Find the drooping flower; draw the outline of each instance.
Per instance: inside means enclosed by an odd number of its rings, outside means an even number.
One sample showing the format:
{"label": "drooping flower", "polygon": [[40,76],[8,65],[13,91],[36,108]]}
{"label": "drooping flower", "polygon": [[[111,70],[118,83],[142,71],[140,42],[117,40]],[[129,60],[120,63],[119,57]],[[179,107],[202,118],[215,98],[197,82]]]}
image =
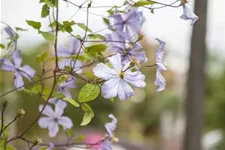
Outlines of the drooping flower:
{"label": "drooping flower", "polygon": [[109,135],[110,136],[106,138],[103,143],[101,150],[112,150],[111,141],[113,141],[112,138],[114,138],[113,135],[116,128],[117,123],[117,119],[115,118],[113,114],[109,114],[109,118],[113,119],[112,120],[111,122],[105,124],[105,127]]}
{"label": "drooping flower", "polygon": [[160,44],[160,45],[155,54],[155,59],[157,67],[156,75],[156,79],[154,84],[158,86],[158,87],[157,91],[161,91],[165,89],[166,84],[166,80],[165,79],[162,75],[161,73],[162,71],[166,71],[167,70],[164,64],[163,65],[164,51],[164,47],[166,43],[161,40],[157,38],[156,39]]}
{"label": "drooping flower", "polygon": [[[71,48],[67,49],[63,47],[59,47],[58,50],[58,56],[61,57],[71,57],[72,55],[76,55],[79,51],[82,52],[81,43],[81,41],[75,38],[71,39],[71,41],[70,47]],[[63,69],[64,68],[67,66],[68,66],[72,68],[74,69],[72,70],[76,70],[79,69],[77,73],[81,73],[83,71],[80,69],[79,68],[82,66],[82,62],[78,60],[75,60],[71,58],[65,58],[60,62],[59,63],[59,68]]]}
{"label": "drooping flower", "polygon": [[183,14],[179,17],[182,19],[187,20],[191,20],[192,21],[191,25],[192,25],[198,20],[198,16],[194,14],[190,7],[186,4],[184,4],[183,7]]}
{"label": "drooping flower", "polygon": [[141,29],[141,27],[144,21],[144,18],[142,12],[138,12],[137,9],[138,8],[132,8],[132,9],[127,12],[128,13],[122,14],[117,14],[119,13],[114,14],[111,18],[113,23],[111,23],[114,29],[115,27],[116,31],[121,32],[130,33],[128,34],[133,35],[139,33]]}
{"label": "drooping flower", "polygon": [[[64,111],[60,105],[61,105],[59,101],[56,105],[55,103],[55,112],[48,104],[45,108],[43,112],[44,116],[45,115],[47,116],[45,117],[40,118],[38,123],[41,128],[48,128],[50,137],[54,137],[58,132],[59,131],[59,127],[57,126],[61,125],[65,128],[69,128],[68,129],[72,128],[73,125],[71,120],[67,117],[62,115]],[[40,105],[39,108],[40,112],[43,108],[43,105]]]}
{"label": "drooping flower", "polygon": [[145,81],[145,77],[140,71],[132,72],[129,67],[130,67],[130,63],[128,63],[124,66],[122,66],[121,60],[121,56],[120,54],[116,54],[116,55],[109,57],[109,61],[113,67],[113,69],[109,68],[109,67],[102,63],[97,64],[94,68],[93,71],[95,76],[103,79],[107,81],[103,84],[101,90],[104,98],[109,99],[118,96],[120,100],[124,100],[129,98],[133,95],[133,91],[129,84],[127,83],[129,83],[136,87],[141,88],[145,87],[146,85]]}
{"label": "drooping flower", "polygon": [[142,48],[141,44],[137,43],[139,42],[133,42],[136,41],[131,38],[133,37],[128,36],[123,32],[114,32],[111,34],[107,34],[106,36],[108,41],[113,41],[109,43],[111,44],[111,45],[109,49],[110,52],[120,53],[122,58],[122,63],[123,65],[127,63],[132,59],[134,58],[142,62],[146,62],[148,60],[145,54],[145,53]]}
{"label": "drooping flower", "polygon": [[15,36],[16,34],[11,27],[8,26],[4,28],[4,30],[8,35],[10,38]]}
{"label": "drooping flower", "polygon": [[[8,59],[3,59],[2,62],[2,67],[1,67],[2,69],[7,71],[11,71],[15,73],[15,78],[14,76],[15,81],[14,84],[16,88],[19,88],[19,89],[17,90],[22,90],[23,88],[24,83],[22,77],[23,76],[29,80],[30,80],[34,77],[35,73],[36,73],[34,69],[33,70],[30,66],[26,65],[22,66],[21,67],[22,59],[20,55],[20,51],[18,50],[14,52],[13,51],[12,58],[14,63],[13,63]],[[20,88],[18,87],[22,87]]]}

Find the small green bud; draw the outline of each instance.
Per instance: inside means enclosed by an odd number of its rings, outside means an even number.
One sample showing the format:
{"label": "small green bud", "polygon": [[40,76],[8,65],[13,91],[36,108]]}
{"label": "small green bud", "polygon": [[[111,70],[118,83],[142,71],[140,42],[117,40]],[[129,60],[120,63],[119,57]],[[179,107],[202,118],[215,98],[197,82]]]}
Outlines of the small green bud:
{"label": "small green bud", "polygon": [[35,138],[34,136],[33,144],[36,145],[41,144],[42,143],[42,139],[41,138],[36,136]]}

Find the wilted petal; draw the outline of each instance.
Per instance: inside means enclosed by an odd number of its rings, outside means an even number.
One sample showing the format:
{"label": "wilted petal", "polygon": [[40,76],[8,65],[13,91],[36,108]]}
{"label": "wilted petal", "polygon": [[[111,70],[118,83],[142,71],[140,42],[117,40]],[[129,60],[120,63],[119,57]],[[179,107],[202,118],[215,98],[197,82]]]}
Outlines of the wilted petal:
{"label": "wilted petal", "polygon": [[132,89],[125,81],[121,80],[120,79],[118,91],[118,96],[120,100],[125,100],[133,96],[133,90]]}
{"label": "wilted petal", "polygon": [[[47,104],[43,112],[41,113],[43,114],[49,117],[50,117],[50,118],[55,116],[54,113],[53,109],[48,105]],[[40,105],[39,108],[40,113],[41,112],[44,106],[45,105]]]}
{"label": "wilted petal", "polygon": [[16,69],[14,65],[13,65],[9,59],[3,59],[2,62],[3,60],[2,65],[2,69],[8,71],[16,71]]}
{"label": "wilted petal", "polygon": [[15,80],[14,84],[16,88],[17,88],[22,87],[21,88],[17,90],[20,90],[24,88],[24,87],[21,86],[24,86],[24,84],[21,73],[17,71],[15,73]]}
{"label": "wilted petal", "polygon": [[43,117],[39,119],[38,123],[41,128],[46,128],[50,125],[48,124],[51,124],[52,120],[53,122],[52,118],[47,117]]}
{"label": "wilted petal", "polygon": [[128,82],[134,86],[140,88],[142,88],[146,86],[145,79],[145,77],[140,71],[132,72],[129,70],[128,70],[125,72],[124,79],[127,83]]}
{"label": "wilted petal", "polygon": [[157,65],[157,69],[160,71],[166,71],[167,70],[164,64],[160,62],[157,62],[156,65]]}
{"label": "wilted petal", "polygon": [[110,68],[104,64],[102,63],[97,64],[93,69],[93,72],[96,77],[101,78],[106,80],[110,80],[109,79],[117,77],[117,72],[114,70]]}
{"label": "wilted petal", "polygon": [[58,123],[66,128],[70,129],[71,127],[72,129],[73,124],[70,118],[63,116],[64,117],[60,117],[60,120],[59,118]]}
{"label": "wilted petal", "polygon": [[158,91],[159,92],[164,90],[166,85],[166,81],[164,77],[162,76],[161,72],[157,70],[156,75],[156,79],[154,84],[158,86],[157,92]]}
{"label": "wilted petal", "polygon": [[109,134],[110,138],[114,137],[113,136],[113,134],[116,128],[117,120],[113,115],[114,114],[110,114],[109,117],[110,118],[112,119],[112,122],[106,123],[105,126],[106,129]]}
{"label": "wilted petal", "polygon": [[18,51],[13,52],[12,56],[14,63],[15,67],[18,68],[19,68],[22,62],[22,59],[20,55],[20,50],[16,50]]}
{"label": "wilted petal", "polygon": [[55,122],[53,123],[48,126],[49,132],[49,136],[51,137],[55,137],[59,130],[58,124]]}
{"label": "wilted petal", "polygon": [[121,55],[119,54],[117,54],[108,58],[110,63],[111,63],[115,71],[116,69],[116,72],[120,72],[122,68],[121,59]]}
{"label": "wilted petal", "polygon": [[183,14],[179,17],[182,19],[186,20],[190,20],[193,22],[191,23],[192,25],[198,20],[198,16],[195,15],[191,9],[187,4],[184,4],[183,9]]}
{"label": "wilted petal", "polygon": [[24,67],[19,68],[22,75],[28,79],[31,80],[29,79],[33,78],[36,72],[36,71],[29,66],[27,65],[22,66]]}
{"label": "wilted petal", "polygon": [[101,90],[104,98],[109,99],[117,96],[119,88],[119,83],[121,79],[119,78],[113,78],[111,79],[110,79],[103,84]]}

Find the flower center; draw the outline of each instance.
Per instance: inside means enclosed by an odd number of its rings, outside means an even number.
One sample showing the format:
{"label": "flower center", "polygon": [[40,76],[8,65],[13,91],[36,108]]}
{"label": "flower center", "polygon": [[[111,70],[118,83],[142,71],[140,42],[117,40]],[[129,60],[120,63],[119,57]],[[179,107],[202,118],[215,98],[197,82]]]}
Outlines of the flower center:
{"label": "flower center", "polygon": [[119,75],[119,76],[122,80],[124,77],[124,72],[120,72]]}

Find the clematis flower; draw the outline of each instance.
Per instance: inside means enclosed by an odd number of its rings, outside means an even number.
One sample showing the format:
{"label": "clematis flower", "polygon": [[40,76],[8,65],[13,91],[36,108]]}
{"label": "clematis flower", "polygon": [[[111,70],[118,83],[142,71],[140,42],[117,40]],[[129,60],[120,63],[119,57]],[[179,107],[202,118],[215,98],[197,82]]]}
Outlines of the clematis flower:
{"label": "clematis flower", "polygon": [[145,54],[145,53],[142,48],[141,44],[140,44],[137,42],[136,42],[133,44],[129,44],[129,42],[132,42],[136,40],[132,40],[132,37],[128,36],[126,36],[126,34],[122,32],[121,33],[117,32],[114,32],[114,33],[106,35],[108,41],[114,41],[116,42],[111,42],[111,47],[109,49],[110,52],[120,53],[122,58],[122,63],[123,65],[129,62],[133,58],[134,58],[142,62],[146,62],[148,60]]}
{"label": "clematis flower", "polygon": [[165,89],[166,84],[166,80],[165,79],[162,75],[161,73],[162,71],[166,71],[167,70],[163,63],[164,51],[164,47],[166,43],[157,38],[156,39],[160,44],[160,45],[155,54],[155,59],[157,67],[156,76],[155,85],[159,86],[158,87],[157,91],[161,91]]}
{"label": "clematis flower", "polygon": [[106,129],[109,134],[109,137],[108,138],[104,140],[101,150],[112,150],[111,144],[111,140],[113,137],[114,132],[116,128],[117,120],[114,116],[113,114],[109,114],[109,118],[113,119],[112,120],[112,122],[106,123],[105,126]]}
{"label": "clematis flower", "polygon": [[[59,131],[59,127],[57,126],[61,125],[65,128],[72,128],[73,125],[71,120],[67,117],[63,116],[62,115],[64,111],[60,106],[61,105],[59,101],[56,105],[55,103],[55,112],[48,104],[45,108],[43,112],[44,116],[45,115],[47,116],[45,117],[40,118],[38,123],[41,128],[48,128],[50,137],[54,137],[58,132]],[[39,108],[40,112],[43,108],[43,105],[40,105]]]}
{"label": "clematis flower", "polygon": [[10,38],[16,36],[16,34],[11,27],[8,26],[4,28],[4,30],[8,35]]}
{"label": "clematis flower", "polygon": [[139,32],[140,32],[141,27],[144,21],[144,18],[142,12],[138,12],[137,9],[138,8],[132,8],[132,9],[127,12],[128,13],[122,14],[123,15],[117,13],[112,16],[111,18],[113,23],[111,23],[114,28],[115,26],[116,31],[121,32],[125,32],[131,34],[129,35],[133,35]]}
{"label": "clematis flower", "polygon": [[191,25],[192,25],[198,20],[198,16],[193,13],[190,7],[186,4],[184,4],[183,7],[183,14],[179,17],[182,19],[187,20],[191,20],[192,21]]}
{"label": "clematis flower", "polygon": [[93,71],[95,76],[103,79],[107,81],[102,85],[102,86],[101,90],[104,98],[109,99],[118,96],[120,100],[124,100],[129,98],[133,95],[133,91],[129,84],[128,83],[136,87],[141,88],[145,87],[146,85],[145,81],[145,77],[142,73],[138,71],[132,73],[129,67],[130,63],[128,63],[124,66],[122,66],[121,60],[121,56],[120,54],[116,54],[116,55],[109,57],[109,61],[113,67],[113,69],[109,68],[109,67],[102,63],[97,64],[94,68]]}
{"label": "clematis flower", "polygon": [[22,77],[23,76],[29,80],[34,77],[35,73],[36,73],[34,69],[33,70],[30,66],[26,65],[22,66],[21,67],[22,59],[20,55],[20,51],[18,50],[14,52],[13,51],[12,58],[14,63],[13,63],[8,59],[3,59],[2,62],[2,67],[1,67],[2,69],[7,71],[11,71],[15,73],[15,78],[14,76],[15,81],[14,84],[16,88],[22,87],[21,88],[17,90],[22,90],[24,85],[24,83]]}
{"label": "clematis flower", "polygon": [[[81,44],[80,40],[79,40],[75,38],[71,39],[71,41],[70,47],[71,48],[67,49],[63,47],[59,47],[58,50],[58,56],[61,57],[69,57],[73,55],[76,55],[79,51],[81,48]],[[64,58],[59,64],[59,68],[63,69],[64,68],[67,66],[74,68],[72,69],[75,70],[76,70],[82,66],[82,62],[78,60],[76,60],[76,61],[71,58]],[[77,73],[81,73],[82,71],[80,68],[77,72]],[[82,50],[81,51],[82,53]]]}

